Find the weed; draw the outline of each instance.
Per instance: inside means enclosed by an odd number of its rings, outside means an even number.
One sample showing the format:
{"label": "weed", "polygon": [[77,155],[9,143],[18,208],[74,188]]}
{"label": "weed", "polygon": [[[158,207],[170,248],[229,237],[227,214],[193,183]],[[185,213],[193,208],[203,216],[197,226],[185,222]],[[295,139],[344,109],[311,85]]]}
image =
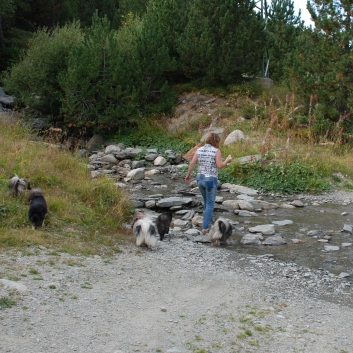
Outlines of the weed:
{"label": "weed", "polygon": [[0,310],[1,310],[5,308],[10,308],[16,304],[16,303],[12,298],[6,297],[0,297]]}
{"label": "weed", "polygon": [[241,332],[239,333],[238,333],[236,337],[239,339],[243,339],[247,336],[243,333]]}
{"label": "weed", "polygon": [[86,281],[83,285],[82,283],[80,287],[84,289],[92,289],[93,287],[91,283],[90,285],[90,283]]}
{"label": "weed", "polygon": [[248,336],[252,336],[253,334],[251,330],[250,329],[246,329],[245,332],[246,335]]}
{"label": "weed", "polygon": [[36,269],[30,268],[28,272],[33,275],[36,275],[40,273],[36,270]]}
{"label": "weed", "polygon": [[48,288],[51,289],[56,289],[56,286],[54,285],[49,285]]}

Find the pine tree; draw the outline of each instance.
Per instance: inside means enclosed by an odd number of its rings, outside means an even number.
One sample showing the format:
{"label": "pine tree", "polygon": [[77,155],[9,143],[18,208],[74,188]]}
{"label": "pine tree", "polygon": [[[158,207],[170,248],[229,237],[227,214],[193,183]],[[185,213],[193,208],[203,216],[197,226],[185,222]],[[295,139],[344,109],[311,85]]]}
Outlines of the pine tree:
{"label": "pine tree", "polygon": [[186,26],[179,43],[180,63],[184,73],[188,77],[194,79],[204,79],[209,82],[227,84],[240,80],[243,75],[253,75],[259,72],[264,45],[263,22],[259,14],[254,11],[254,3],[250,1],[222,0],[195,0],[191,3]]}
{"label": "pine tree", "polygon": [[352,93],[353,81],[353,67],[352,48],[353,26],[351,22],[351,15],[353,11],[353,1],[323,1],[314,0],[307,5],[315,25],[315,29],[307,29],[302,36],[298,37],[296,49],[291,56],[288,67],[291,87],[296,87],[308,95],[315,94],[323,109],[326,118],[332,122],[336,122],[345,117],[344,124],[347,129],[351,130],[353,125],[351,113],[353,109],[353,97]]}
{"label": "pine tree", "polygon": [[294,6],[294,2],[291,0],[273,0],[269,10],[267,29],[268,41],[269,58],[270,56],[269,73],[270,77],[274,80],[279,81],[284,77],[284,61],[286,56],[294,50],[296,38],[302,33],[304,25],[300,18],[300,11],[298,16],[295,15]]}

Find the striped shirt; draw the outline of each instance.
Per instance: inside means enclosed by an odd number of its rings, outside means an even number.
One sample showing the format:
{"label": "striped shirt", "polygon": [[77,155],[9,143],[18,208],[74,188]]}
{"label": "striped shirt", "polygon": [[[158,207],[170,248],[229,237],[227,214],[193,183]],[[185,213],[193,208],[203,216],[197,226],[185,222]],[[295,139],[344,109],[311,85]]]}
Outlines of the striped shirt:
{"label": "striped shirt", "polygon": [[198,174],[203,174],[207,177],[213,177],[218,178],[218,169],[216,163],[216,153],[218,149],[209,144],[205,144],[205,145],[199,148],[196,153],[197,153],[198,163]]}

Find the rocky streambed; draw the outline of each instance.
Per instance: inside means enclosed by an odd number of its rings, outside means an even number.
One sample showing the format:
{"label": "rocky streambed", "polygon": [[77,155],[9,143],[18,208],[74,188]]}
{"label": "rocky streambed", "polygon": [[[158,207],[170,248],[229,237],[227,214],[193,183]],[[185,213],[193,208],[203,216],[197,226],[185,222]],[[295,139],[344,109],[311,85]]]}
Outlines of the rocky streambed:
{"label": "rocky streambed", "polygon": [[[353,259],[352,213],[353,193],[340,191],[314,195],[297,195],[289,196],[270,194],[262,194],[257,191],[243,186],[226,183],[219,186],[214,215],[215,219],[221,215],[229,220],[233,226],[233,234],[229,245],[222,247],[224,251],[241,253],[261,258],[264,256],[273,260],[317,271],[323,277],[332,278],[336,276],[349,285],[353,277],[352,269]],[[103,173],[114,179],[119,187],[124,188],[129,195],[132,203],[136,208],[141,209],[152,217],[156,217],[161,212],[169,210],[173,211],[173,222],[170,234],[174,237],[179,237],[209,246],[209,238],[200,233],[203,208],[202,199],[194,180],[189,186],[184,182],[185,170],[188,164],[181,156],[169,150],[161,153],[155,149],[146,150],[130,148],[125,148],[121,145],[111,145],[102,150],[91,154],[89,167],[94,178]],[[286,276],[295,278],[299,271],[286,271]],[[308,272],[303,270],[309,279]]]}

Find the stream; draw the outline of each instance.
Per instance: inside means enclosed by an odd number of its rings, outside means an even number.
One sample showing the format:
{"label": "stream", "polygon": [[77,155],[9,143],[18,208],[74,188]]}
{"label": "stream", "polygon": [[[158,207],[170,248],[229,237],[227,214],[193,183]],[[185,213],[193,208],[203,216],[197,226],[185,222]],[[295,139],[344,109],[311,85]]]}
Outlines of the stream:
{"label": "stream", "polygon": [[[225,250],[252,255],[272,254],[274,259],[283,262],[292,262],[309,268],[326,270],[337,275],[343,272],[351,275],[348,279],[352,282],[353,250],[353,237],[351,233],[343,230],[344,225],[352,225],[352,203],[342,204],[325,201],[315,202],[315,196],[281,196],[261,195],[261,200],[280,204],[299,199],[305,206],[292,209],[280,208],[258,212],[256,217],[241,217],[230,211],[224,211],[220,203],[216,203],[214,214],[214,219],[221,215],[235,222],[234,230],[229,246],[222,245]],[[184,192],[191,191],[199,194],[194,197],[195,200],[202,201],[197,189],[191,189],[184,181],[182,175],[177,178],[171,178],[170,174],[164,173],[151,176],[149,180],[135,181],[130,190],[130,199],[147,200],[150,195],[161,194],[165,197],[177,196],[182,197]],[[244,234],[249,233],[246,229],[259,225],[270,224],[274,221],[282,221],[291,220],[292,224],[281,226],[275,225],[276,234],[281,236],[288,241],[286,245],[275,246],[255,245],[243,245],[239,242]],[[223,197],[223,201],[237,199],[237,194],[219,190],[216,195]],[[325,250],[325,245],[337,246],[339,250]],[[324,236],[330,236],[331,240],[327,243],[319,242]],[[192,208],[202,216],[202,206]],[[297,244],[293,243],[291,239],[299,239],[303,241]],[[317,232],[315,236],[308,236],[308,232]],[[162,212],[166,210],[160,209],[155,212]],[[182,218],[174,214],[174,218]],[[186,206],[181,209],[191,209]],[[207,242],[204,246],[210,246]]]}

